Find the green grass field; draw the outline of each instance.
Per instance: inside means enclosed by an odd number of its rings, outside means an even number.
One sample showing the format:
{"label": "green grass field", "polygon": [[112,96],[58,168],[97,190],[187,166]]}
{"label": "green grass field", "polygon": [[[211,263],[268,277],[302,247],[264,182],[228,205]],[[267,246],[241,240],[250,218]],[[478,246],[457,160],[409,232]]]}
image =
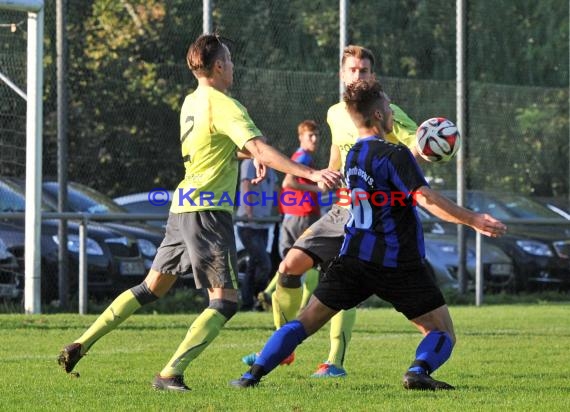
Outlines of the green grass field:
{"label": "green grass field", "polygon": [[452,357],[434,376],[457,386],[457,390],[446,392],[420,392],[403,390],[400,377],[413,358],[420,335],[401,315],[390,309],[360,309],[345,366],[350,374],[346,379],[322,380],[308,378],[319,362],[324,360],[328,351],[328,326],[298,348],[296,361],[290,366],[280,367],[264,379],[258,388],[241,390],[228,387],[228,381],[239,376],[246,368],[240,361],[241,356],[259,348],[272,331],[270,314],[266,313],[240,313],[231,320],[217,339],[186,371],[186,383],[194,389],[189,393],[154,392],[149,386],[153,375],[160,370],[186,332],[195,315],[135,315],[118,329],[98,342],[76,368],[82,376],[74,379],[58,368],[55,360],[61,346],[73,340],[95,319],[95,315],[0,315],[0,345],[3,372],[0,376],[0,410],[34,411],[41,410],[76,411],[98,410],[167,411],[381,411],[405,410],[454,411],[461,410],[570,411],[570,303],[472,307],[452,307],[458,342]]}

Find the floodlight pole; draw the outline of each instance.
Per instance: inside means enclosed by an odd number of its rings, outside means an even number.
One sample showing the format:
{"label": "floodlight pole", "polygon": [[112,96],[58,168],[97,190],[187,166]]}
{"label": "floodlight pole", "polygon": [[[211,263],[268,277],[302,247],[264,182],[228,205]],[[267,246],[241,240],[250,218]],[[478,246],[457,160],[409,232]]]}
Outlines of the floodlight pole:
{"label": "floodlight pole", "polygon": [[203,33],[205,34],[212,33],[212,1],[210,0],[203,0]]}
{"label": "floodlight pole", "polygon": [[[57,144],[58,160],[57,164],[58,178],[58,213],[67,212],[68,186],[68,128],[67,75],[67,51],[66,20],[67,0],[56,0],[56,42],[57,90]],[[58,252],[58,285],[59,305],[60,309],[68,309],[69,284],[68,279],[69,266],[67,246],[68,240],[68,221],[60,218],[58,228],[59,245]]]}
{"label": "floodlight pole", "polygon": [[[339,0],[339,71],[340,71],[343,53],[344,49],[347,45],[347,35],[348,13],[348,6],[349,0]],[[345,88],[343,81],[339,77],[339,98],[342,102],[342,99]]]}
{"label": "floodlight pole", "polygon": [[[456,0],[456,67],[456,107],[457,123],[458,129],[461,134],[463,143],[462,147],[457,154],[456,164],[457,180],[457,204],[461,206],[465,206],[465,161],[468,144],[467,97],[468,90],[466,65],[467,57],[467,20],[466,16],[467,10],[467,0]],[[459,294],[465,294],[467,290],[466,249],[465,227],[462,225],[458,225],[458,271],[457,275],[459,286]]]}

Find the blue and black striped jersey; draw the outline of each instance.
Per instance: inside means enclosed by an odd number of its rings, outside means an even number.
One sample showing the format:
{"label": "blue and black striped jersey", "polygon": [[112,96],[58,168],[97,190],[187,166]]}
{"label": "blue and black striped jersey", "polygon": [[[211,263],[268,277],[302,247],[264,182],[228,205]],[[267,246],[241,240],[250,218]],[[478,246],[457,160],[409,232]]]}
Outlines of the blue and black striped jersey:
{"label": "blue and black striped jersey", "polygon": [[429,186],[410,150],[405,146],[389,143],[374,136],[359,139],[346,156],[345,177],[351,197],[351,218],[345,227],[345,237],[340,254],[354,257],[386,267],[395,268],[415,267],[421,264],[425,256],[422,227],[416,211],[413,192],[421,186]]}

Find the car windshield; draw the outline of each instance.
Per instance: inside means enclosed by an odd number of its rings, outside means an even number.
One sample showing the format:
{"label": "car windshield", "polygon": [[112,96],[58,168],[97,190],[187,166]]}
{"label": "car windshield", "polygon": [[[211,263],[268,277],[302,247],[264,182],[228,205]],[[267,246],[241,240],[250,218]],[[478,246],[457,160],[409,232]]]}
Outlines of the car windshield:
{"label": "car windshield", "polygon": [[[2,181],[0,181],[0,212],[25,212],[25,199],[23,189],[14,184]],[[41,210],[51,212],[56,210],[42,202],[41,206]]]}
{"label": "car windshield", "polygon": [[[76,212],[83,212],[95,214],[120,213],[126,213],[125,209],[115,203],[109,198],[102,194],[88,187],[74,183],[70,183],[68,191],[68,204],[70,209]],[[50,194],[53,199],[57,199],[58,193],[58,182],[46,182],[43,186],[44,191]]]}
{"label": "car windshield", "polygon": [[[476,191],[467,193],[467,207],[472,210],[479,213],[487,213],[499,219],[536,219],[547,218],[560,219],[560,215],[554,212],[545,206],[525,196],[506,193],[485,193]],[[456,196],[455,192],[445,191],[444,194],[455,202]]]}
{"label": "car windshield", "polygon": [[168,215],[170,207],[170,202],[165,205],[154,205],[147,199],[144,200],[126,204],[123,205],[123,207],[132,213],[144,213],[164,215]]}
{"label": "car windshield", "polygon": [[500,219],[513,218],[529,219],[550,218],[560,218],[560,216],[543,205],[523,196],[507,194],[501,194],[500,197],[498,195],[478,196],[474,196],[472,201],[469,202],[472,209],[478,212],[488,213]]}

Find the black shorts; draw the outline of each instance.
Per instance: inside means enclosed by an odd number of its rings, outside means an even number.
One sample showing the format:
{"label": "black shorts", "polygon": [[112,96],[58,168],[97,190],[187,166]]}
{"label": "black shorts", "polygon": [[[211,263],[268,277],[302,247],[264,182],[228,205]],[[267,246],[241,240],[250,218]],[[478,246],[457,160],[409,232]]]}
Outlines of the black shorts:
{"label": "black shorts", "polygon": [[427,272],[424,265],[413,269],[396,269],[383,267],[348,256],[339,256],[332,262],[327,271],[321,278],[318,287],[313,293],[324,305],[336,310],[346,310],[354,307],[374,294],[393,305],[395,309],[405,315],[409,320],[425,314],[445,304],[445,300],[435,282]]}

